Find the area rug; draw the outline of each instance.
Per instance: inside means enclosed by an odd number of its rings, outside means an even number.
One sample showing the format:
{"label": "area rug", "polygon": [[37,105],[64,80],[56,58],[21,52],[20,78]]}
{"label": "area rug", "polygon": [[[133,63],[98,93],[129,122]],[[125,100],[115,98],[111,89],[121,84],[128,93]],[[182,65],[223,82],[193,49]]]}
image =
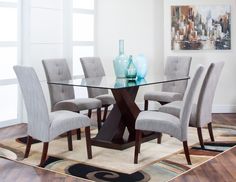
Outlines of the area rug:
{"label": "area rug", "polygon": [[[182,143],[172,137],[165,135],[163,137],[162,145],[157,144],[155,140],[142,144],[138,165],[133,165],[133,158],[134,148],[132,148],[122,151],[101,148],[99,147],[92,147],[93,151],[93,160],[87,160],[85,143],[84,140],[78,141],[74,138],[73,142],[74,146],[74,150],[69,152],[67,149],[67,138],[59,138],[49,144],[49,157],[44,168],[95,181],[121,181],[127,182],[138,181],[142,182],[151,181],[167,181],[176,176],[210,159],[233,146],[236,142],[236,130],[225,127],[217,127],[219,128],[214,128],[214,133],[219,144],[212,145],[210,142],[203,151],[198,144],[198,139],[195,128],[190,128],[189,133],[189,144],[191,148],[190,152],[193,165],[187,165],[185,157],[182,151]],[[32,147],[30,155],[28,159],[23,159],[23,153],[25,149],[24,140],[9,139],[0,142],[0,156],[23,162],[32,165],[36,165],[39,163],[42,149],[42,144],[36,142]],[[204,139],[208,139],[209,137],[207,130],[203,130]],[[91,132],[95,135],[96,131],[95,130]]]}

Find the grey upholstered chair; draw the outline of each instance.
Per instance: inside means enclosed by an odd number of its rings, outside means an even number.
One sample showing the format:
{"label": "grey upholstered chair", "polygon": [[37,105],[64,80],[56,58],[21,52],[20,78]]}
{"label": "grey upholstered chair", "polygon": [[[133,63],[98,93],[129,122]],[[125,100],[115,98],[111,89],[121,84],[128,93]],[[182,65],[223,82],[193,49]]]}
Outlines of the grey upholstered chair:
{"label": "grey upholstered chair", "polygon": [[[192,113],[190,119],[190,126],[195,127],[197,128],[199,140],[201,147],[204,148],[204,144],[203,139],[202,132],[201,128],[206,126],[207,124],[208,126],[209,133],[210,135],[211,141],[214,141],[214,137],[212,127],[212,106],[215,93],[218,81],[224,65],[224,62],[214,62],[216,63],[211,63],[208,69],[202,85],[200,91],[200,93],[198,99],[197,104],[194,104],[193,107]],[[180,111],[183,106],[183,101],[177,101],[170,103],[160,107],[159,111],[171,114],[176,116],[179,117]]]}
{"label": "grey upholstered chair", "polygon": [[[154,91],[148,92],[144,95],[144,99],[145,103],[144,110],[148,110],[148,101],[154,101],[158,102],[162,105],[168,103],[178,100],[182,100],[186,89],[188,81],[184,80],[185,81],[172,82],[164,83],[162,87],[162,91],[158,92],[159,91]],[[191,63],[192,58],[191,57],[187,57],[181,56],[182,57],[172,56],[168,56],[166,62],[164,74],[167,76],[188,76],[189,74]]]}
{"label": "grey upholstered chair", "polygon": [[[105,76],[105,72],[100,58],[98,57],[82,57],[84,58],[80,58],[81,64],[86,78],[97,77],[101,77]],[[104,121],[105,121],[107,113],[108,107],[113,104],[115,104],[115,100],[113,96],[109,94],[108,95],[108,90],[104,89],[87,88],[88,90],[88,94],[90,98],[96,98],[102,101],[102,107],[106,108],[104,110],[103,122]]]}
{"label": "grey upholstered chair", "polygon": [[23,96],[28,116],[28,139],[25,154],[25,158],[28,158],[32,142],[32,138],[39,140],[43,142],[43,151],[40,164],[39,166],[43,167],[47,156],[49,142],[61,134],[67,132],[68,138],[68,146],[69,150],[73,150],[71,132],[71,130],[79,128],[85,128],[86,139],[87,145],[87,150],[88,158],[90,159],[92,158],[92,154],[90,138],[90,120],[87,116],[73,112],[64,110],[48,113],[48,109],[39,80],[33,68],[29,67],[18,66],[14,66],[14,70],[17,76],[18,80]]}
{"label": "grey upholstered chair", "polygon": [[144,111],[140,113],[136,121],[135,126],[136,131],[135,148],[134,163],[138,163],[138,154],[140,151],[140,149],[142,133],[141,131],[150,131],[164,133],[168,134],[174,137],[183,142],[184,149],[186,158],[189,165],[191,165],[191,163],[188,146],[187,141],[187,134],[190,116],[192,108],[194,97],[195,92],[200,78],[202,74],[204,69],[203,66],[199,66],[197,69],[195,74],[192,79],[191,83],[188,88],[184,96],[183,107],[181,110],[180,118],[177,117],[167,113],[152,111]]}
{"label": "grey upholstered chair", "polygon": [[[74,88],[69,86],[48,84],[50,94],[51,106],[52,111],[65,110],[67,110],[75,112],[79,112],[85,110],[89,110],[88,115],[90,118],[92,113],[92,109],[97,109],[97,117],[98,129],[100,129],[101,125],[101,108],[102,104],[100,100],[93,98],[85,98],[75,99]],[[68,65],[65,59],[47,59],[49,60],[44,60],[42,61],[46,76],[48,82],[55,81],[59,81],[68,80],[72,79]],[[79,140],[80,138],[80,130],[77,130],[77,134]]]}

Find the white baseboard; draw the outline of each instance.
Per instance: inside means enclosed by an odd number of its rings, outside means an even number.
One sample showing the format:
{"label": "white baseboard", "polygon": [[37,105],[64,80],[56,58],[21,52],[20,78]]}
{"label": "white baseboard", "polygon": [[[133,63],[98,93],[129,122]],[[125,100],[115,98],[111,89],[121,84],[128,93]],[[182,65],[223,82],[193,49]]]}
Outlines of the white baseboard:
{"label": "white baseboard", "polygon": [[236,113],[236,105],[213,105],[212,112],[215,113]]}
{"label": "white baseboard", "polygon": [[4,121],[0,122],[0,128],[2,128],[14,125],[19,124],[20,124],[20,122],[16,120],[12,120],[8,121]]}
{"label": "white baseboard", "polygon": [[[212,109],[212,113],[236,113],[236,105],[213,105]],[[152,110],[158,110],[158,109],[160,105],[157,103],[149,102],[149,109]],[[140,109],[143,110],[144,108],[144,103],[142,102],[138,102],[137,104]]]}

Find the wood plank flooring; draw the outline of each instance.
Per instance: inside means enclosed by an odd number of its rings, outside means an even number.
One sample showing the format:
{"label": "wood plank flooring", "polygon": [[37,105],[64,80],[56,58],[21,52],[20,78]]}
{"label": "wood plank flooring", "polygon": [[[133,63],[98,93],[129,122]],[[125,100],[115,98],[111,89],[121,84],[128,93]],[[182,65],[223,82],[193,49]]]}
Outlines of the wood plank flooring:
{"label": "wood plank flooring", "polygon": [[197,182],[201,181],[208,182],[223,182],[223,181],[227,182],[231,182],[236,181],[236,147],[235,147],[230,150],[223,153],[211,160],[185,173],[174,179],[170,181],[172,182]]}
{"label": "wood plank flooring", "polygon": [[53,181],[60,182],[88,182],[88,180],[78,178],[67,175],[62,174],[53,172],[48,170],[45,170],[41,168],[29,166],[21,163],[1,158],[0,159],[0,181],[3,182],[49,182]]}

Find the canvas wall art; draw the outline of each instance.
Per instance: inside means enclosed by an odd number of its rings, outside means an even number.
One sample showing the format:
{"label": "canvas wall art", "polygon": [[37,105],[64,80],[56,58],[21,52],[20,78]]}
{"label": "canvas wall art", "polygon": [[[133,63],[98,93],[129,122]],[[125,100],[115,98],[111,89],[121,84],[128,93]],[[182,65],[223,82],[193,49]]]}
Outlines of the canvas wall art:
{"label": "canvas wall art", "polygon": [[214,5],[210,6],[202,5],[197,6],[191,5],[190,6],[186,5],[187,6],[171,6],[171,18],[172,16],[171,25],[171,44],[172,50],[231,50],[231,9],[230,5]]}

